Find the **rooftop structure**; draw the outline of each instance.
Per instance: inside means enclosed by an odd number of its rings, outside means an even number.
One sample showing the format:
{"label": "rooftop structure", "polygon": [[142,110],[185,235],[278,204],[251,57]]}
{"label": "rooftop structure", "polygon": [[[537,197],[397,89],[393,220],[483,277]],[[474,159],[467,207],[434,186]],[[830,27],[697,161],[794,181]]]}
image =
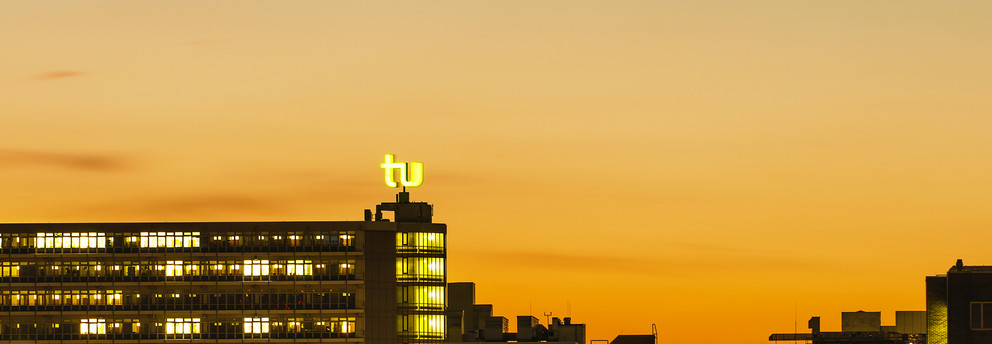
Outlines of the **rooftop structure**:
{"label": "rooftop structure", "polygon": [[448,283],[448,305],[446,313],[448,326],[448,333],[447,342],[515,342],[519,343],[542,342],[558,342],[584,344],[586,340],[585,324],[572,323],[570,317],[560,318],[556,317],[550,318],[550,322],[547,326],[540,324],[539,319],[531,315],[516,316],[516,332],[510,332],[510,318],[493,315],[493,305],[487,304],[475,304],[475,284],[471,282]]}
{"label": "rooftop structure", "polygon": [[820,328],[820,317],[812,317],[808,322],[809,333],[789,333],[773,334],[769,337],[769,341],[803,341],[815,344],[832,344],[851,343],[874,344],[922,344],[926,342],[926,328],[925,323],[926,311],[896,311],[896,324],[892,326],[881,326],[881,312],[872,312],[858,311],[856,312],[842,312],[842,330],[838,332],[823,332]]}

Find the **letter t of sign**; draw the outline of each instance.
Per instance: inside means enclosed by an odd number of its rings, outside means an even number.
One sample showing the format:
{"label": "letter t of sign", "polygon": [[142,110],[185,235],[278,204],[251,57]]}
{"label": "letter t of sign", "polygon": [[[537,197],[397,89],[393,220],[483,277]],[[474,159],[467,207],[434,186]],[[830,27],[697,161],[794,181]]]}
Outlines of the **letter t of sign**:
{"label": "letter t of sign", "polygon": [[393,169],[400,168],[400,175],[405,175],[406,164],[402,163],[398,163],[394,162],[394,154],[385,154],[385,161],[380,166],[384,169],[385,175],[385,181],[386,185],[393,188],[398,187],[398,185],[394,178]]}

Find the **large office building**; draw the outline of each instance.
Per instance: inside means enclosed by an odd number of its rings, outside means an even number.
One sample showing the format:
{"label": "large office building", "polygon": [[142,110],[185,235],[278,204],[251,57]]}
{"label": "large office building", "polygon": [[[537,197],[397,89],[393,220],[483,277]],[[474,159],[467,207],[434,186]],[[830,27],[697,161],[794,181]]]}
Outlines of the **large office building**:
{"label": "large office building", "polygon": [[[441,343],[445,339],[446,225],[433,223],[430,204],[409,202],[409,195],[402,191],[395,202],[381,203],[374,212],[366,210],[365,221],[323,222],[248,222],[0,224],[0,342],[22,341],[72,343],[238,343],[242,342],[401,343]],[[393,212],[392,221],[385,219],[382,211]]]}

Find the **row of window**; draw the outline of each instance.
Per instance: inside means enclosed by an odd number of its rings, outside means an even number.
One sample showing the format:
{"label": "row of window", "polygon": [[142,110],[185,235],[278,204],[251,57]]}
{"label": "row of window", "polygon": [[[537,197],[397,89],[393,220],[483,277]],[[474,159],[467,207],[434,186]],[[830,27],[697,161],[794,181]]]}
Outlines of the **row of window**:
{"label": "row of window", "polygon": [[406,339],[444,339],[446,327],[444,315],[430,314],[418,314],[414,315],[402,315],[398,317],[398,328],[400,337]]}
{"label": "row of window", "polygon": [[398,289],[398,296],[399,306],[403,308],[421,310],[444,309],[445,297],[445,286],[400,286]]}
{"label": "row of window", "polygon": [[445,233],[419,232],[397,232],[397,251],[402,253],[413,252],[429,252],[431,253],[444,252],[445,246]]}
{"label": "row of window", "polygon": [[[216,339],[239,338],[258,338],[273,337],[280,338],[333,337],[353,337],[356,332],[356,317],[306,318],[286,318],[252,317],[210,320],[201,318],[185,317],[169,317],[156,321],[129,319],[88,318],[52,323],[0,323],[0,339],[116,339],[120,338],[135,339],[181,339],[204,338]],[[338,334],[339,336],[320,336],[320,334]]]}
{"label": "row of window", "polygon": [[140,277],[229,276],[308,276],[353,275],[356,267],[354,261],[270,260],[255,259],[236,261],[194,261],[172,260],[168,261],[76,262],[53,262],[37,265],[31,262],[0,262],[0,277]]}
{"label": "row of window", "polygon": [[215,309],[219,310],[288,309],[348,309],[355,308],[355,294],[350,292],[286,291],[258,291],[219,293],[191,293],[185,292],[163,293],[124,293],[120,290],[62,290],[48,291],[3,291],[0,295],[0,310],[7,311],[58,310],[188,310]]}
{"label": "row of window", "polygon": [[163,248],[228,248],[249,247],[253,248],[264,247],[309,247],[354,248],[355,232],[316,233],[306,232],[272,234],[274,233],[210,233],[203,235],[199,232],[149,232],[127,233],[79,232],[67,233],[8,233],[0,234],[0,250],[34,249],[38,252],[65,252],[98,251],[114,248],[154,249]]}
{"label": "row of window", "polygon": [[445,268],[444,258],[438,257],[399,257],[397,260],[396,275],[397,273],[397,281],[405,282],[426,281],[439,281],[444,280]]}

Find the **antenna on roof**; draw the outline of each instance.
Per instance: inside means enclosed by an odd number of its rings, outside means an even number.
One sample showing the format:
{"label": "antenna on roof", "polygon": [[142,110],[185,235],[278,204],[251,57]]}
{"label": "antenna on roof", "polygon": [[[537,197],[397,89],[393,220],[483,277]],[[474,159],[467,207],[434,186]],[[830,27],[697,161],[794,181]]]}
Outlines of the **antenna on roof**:
{"label": "antenna on roof", "polygon": [[654,343],[657,344],[658,344],[658,332],[656,324],[653,323],[652,326],[652,334],[654,338]]}

